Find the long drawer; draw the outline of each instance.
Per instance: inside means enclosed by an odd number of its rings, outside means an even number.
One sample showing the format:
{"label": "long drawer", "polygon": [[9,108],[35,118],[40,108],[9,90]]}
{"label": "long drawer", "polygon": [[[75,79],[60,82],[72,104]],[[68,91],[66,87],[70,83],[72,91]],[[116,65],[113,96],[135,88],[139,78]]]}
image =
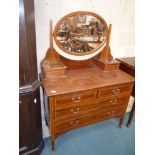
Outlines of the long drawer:
{"label": "long drawer", "polygon": [[73,93],[66,95],[59,96],[55,97],[55,107],[57,108],[62,107],[66,107],[72,105],[76,105],[80,103],[81,102],[94,100],[96,97],[96,90],[91,90],[89,91],[85,91]]}
{"label": "long drawer", "polygon": [[124,96],[120,97],[114,98],[102,100],[98,100],[91,102],[85,102],[75,106],[76,105],[74,105],[70,107],[60,108],[55,110],[55,119],[63,119],[63,118],[75,116],[85,112],[85,113],[89,111],[98,110],[109,107],[114,108],[112,107],[116,107],[122,105],[126,105],[128,101],[129,97],[127,96]]}
{"label": "long drawer", "polygon": [[131,91],[132,86],[133,85],[129,84],[122,85],[124,84],[120,85],[117,85],[103,88],[99,89],[99,92],[98,97],[101,98],[102,97],[103,98],[107,98],[108,97],[121,95],[125,94],[129,94]]}
{"label": "long drawer", "polygon": [[81,116],[76,117],[69,119],[68,119],[61,121],[55,123],[55,131],[57,135],[58,135],[63,132],[73,129],[77,128],[94,123],[98,121],[99,121],[111,118],[122,117],[120,116],[124,115],[125,110],[126,106],[123,105],[123,106],[118,107],[114,108],[104,109],[97,111],[93,111],[89,113],[85,114],[84,114]]}

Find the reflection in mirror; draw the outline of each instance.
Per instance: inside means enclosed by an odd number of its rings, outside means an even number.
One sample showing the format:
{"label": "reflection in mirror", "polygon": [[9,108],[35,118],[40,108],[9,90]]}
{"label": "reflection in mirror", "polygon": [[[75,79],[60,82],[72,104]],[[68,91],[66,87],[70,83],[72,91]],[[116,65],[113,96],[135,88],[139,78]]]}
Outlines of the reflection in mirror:
{"label": "reflection in mirror", "polygon": [[89,53],[96,50],[97,49],[105,42],[106,38],[106,25],[98,18],[92,15],[86,14],[78,14],[71,16],[64,19],[57,28],[56,33],[56,40],[63,50],[74,54],[81,53]]}

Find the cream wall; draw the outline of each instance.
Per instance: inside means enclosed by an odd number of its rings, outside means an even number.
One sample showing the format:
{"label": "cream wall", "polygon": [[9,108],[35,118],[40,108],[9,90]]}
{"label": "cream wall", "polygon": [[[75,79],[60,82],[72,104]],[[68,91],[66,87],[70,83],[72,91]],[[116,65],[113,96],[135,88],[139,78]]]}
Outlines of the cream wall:
{"label": "cream wall", "polygon": [[[51,18],[55,24],[64,15],[74,11],[84,10],[85,11],[92,11],[97,13],[103,17],[106,20],[107,24],[112,24],[111,44],[111,48],[112,54],[115,57],[130,57],[134,56],[134,51],[135,47],[134,40],[134,0],[35,0],[35,14],[36,36],[37,52],[38,66],[38,70],[40,73],[40,63],[42,59],[43,59],[49,46],[49,22]],[[44,133],[44,137],[48,136],[47,130],[44,125],[43,127]],[[132,103],[133,99],[131,97],[131,102],[129,103]]]}

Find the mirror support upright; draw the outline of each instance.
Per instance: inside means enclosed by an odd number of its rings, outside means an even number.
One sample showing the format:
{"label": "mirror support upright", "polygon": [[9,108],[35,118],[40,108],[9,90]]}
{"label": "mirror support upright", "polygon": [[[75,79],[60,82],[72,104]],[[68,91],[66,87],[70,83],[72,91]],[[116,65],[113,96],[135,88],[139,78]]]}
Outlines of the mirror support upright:
{"label": "mirror support upright", "polygon": [[60,56],[56,51],[53,46],[53,35],[52,20],[50,20],[50,46],[48,50],[47,51],[45,58],[41,61],[41,65],[42,73],[44,73],[45,78],[49,79],[50,78],[52,79],[58,77],[65,77],[66,68],[68,68],[61,62],[60,57]]}
{"label": "mirror support upright", "polygon": [[112,24],[109,25],[109,26],[107,38],[106,43],[106,45],[100,55],[100,59],[109,60],[110,62],[113,58],[112,54],[111,56],[110,42],[110,38],[111,34]]}
{"label": "mirror support upright", "polygon": [[110,38],[112,26],[112,24],[109,25],[109,26],[107,38],[106,43],[106,45],[103,50],[100,54],[99,57],[95,57],[94,60],[94,61],[96,64],[98,66],[104,70],[105,71],[114,71],[119,69],[119,61],[118,61],[114,59],[113,58],[112,54],[111,53],[110,42]]}

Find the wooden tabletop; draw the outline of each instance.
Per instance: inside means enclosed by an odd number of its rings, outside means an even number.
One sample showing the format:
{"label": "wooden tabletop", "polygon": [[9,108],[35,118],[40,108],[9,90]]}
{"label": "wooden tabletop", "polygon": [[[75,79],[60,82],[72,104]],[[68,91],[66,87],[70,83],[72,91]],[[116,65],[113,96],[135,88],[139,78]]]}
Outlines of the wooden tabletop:
{"label": "wooden tabletop", "polygon": [[67,74],[66,72],[67,77],[48,80],[42,80],[42,82],[45,92],[47,96],[53,96],[62,94],[75,92],[80,91],[93,89],[103,87],[108,86],[125,83],[132,82],[134,81],[134,77],[131,76],[124,72],[120,70],[111,72],[105,72],[99,68],[97,67],[94,67],[90,68],[86,68],[70,70],[67,70]]}
{"label": "wooden tabletop", "polygon": [[115,59],[121,62],[121,63],[126,65],[130,68],[135,70],[135,57],[125,57],[123,58],[117,58]]}

